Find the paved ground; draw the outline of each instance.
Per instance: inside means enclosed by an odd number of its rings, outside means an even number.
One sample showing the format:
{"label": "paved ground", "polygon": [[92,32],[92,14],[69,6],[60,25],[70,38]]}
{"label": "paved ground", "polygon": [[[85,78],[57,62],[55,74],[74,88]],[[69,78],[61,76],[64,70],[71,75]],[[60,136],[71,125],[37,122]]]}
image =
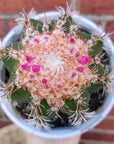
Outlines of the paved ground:
{"label": "paved ground", "polygon": [[5,128],[0,129],[0,144],[26,144],[24,134],[21,129],[16,126],[12,124],[8,126],[3,127]]}

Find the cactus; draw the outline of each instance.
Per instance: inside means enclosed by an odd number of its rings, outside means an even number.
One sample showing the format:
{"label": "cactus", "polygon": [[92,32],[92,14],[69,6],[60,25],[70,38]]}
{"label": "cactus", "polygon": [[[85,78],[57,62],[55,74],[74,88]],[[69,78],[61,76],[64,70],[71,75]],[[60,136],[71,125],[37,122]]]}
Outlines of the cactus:
{"label": "cactus", "polygon": [[20,41],[12,44],[8,47],[4,47],[1,42],[1,54],[0,56],[3,64],[9,72],[10,76],[7,83],[1,82],[2,84],[0,88],[1,93],[2,93],[1,97],[3,98],[7,97],[13,105],[14,102],[24,104],[22,103],[27,103],[23,110],[28,119],[25,119],[31,121],[39,128],[43,127],[47,129],[52,127],[51,121],[59,117],[62,119],[61,113],[67,114],[69,122],[71,126],[79,126],[83,121],[87,123],[87,119],[91,117],[95,114],[95,111],[91,111],[89,106],[89,102],[91,94],[97,92],[101,89],[105,92],[110,90],[112,82],[112,72],[109,68],[110,62],[108,64],[105,63],[106,59],[103,59],[104,55],[107,55],[109,62],[109,55],[107,51],[103,45],[105,38],[108,34],[100,33],[96,35],[97,31],[92,34],[87,33],[82,31],[83,28],[73,20],[73,15],[78,15],[78,12],[74,11],[71,11],[71,7],[67,6],[66,12],[62,7],[57,8],[61,15],[55,20],[49,19],[44,14],[44,19],[36,20],[32,19],[37,13],[33,8],[28,14],[24,13],[21,13],[22,17],[17,19],[16,18],[17,23],[23,23],[23,29]]}

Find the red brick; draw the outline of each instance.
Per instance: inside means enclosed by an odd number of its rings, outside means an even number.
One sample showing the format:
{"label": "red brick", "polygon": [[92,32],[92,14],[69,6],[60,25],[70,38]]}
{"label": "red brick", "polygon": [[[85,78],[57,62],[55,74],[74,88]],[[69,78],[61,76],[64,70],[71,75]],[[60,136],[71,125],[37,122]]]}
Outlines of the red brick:
{"label": "red brick", "polygon": [[111,111],[110,110],[109,116],[114,116],[114,105]]}
{"label": "red brick", "polygon": [[51,10],[55,10],[55,7],[58,6],[66,7],[66,2],[69,1],[70,3],[70,0],[13,0],[15,1],[9,0],[0,0],[0,13],[5,14],[10,14],[19,13],[24,7],[25,11],[29,11],[33,8],[35,8],[38,12],[42,12]]}
{"label": "red brick", "polygon": [[83,140],[84,142],[84,144],[113,144],[110,142],[98,141],[94,140]]}
{"label": "red brick", "polygon": [[[110,32],[108,33],[113,32],[114,32],[114,20],[112,21],[108,21],[106,25],[106,29],[105,27],[106,32]],[[114,33],[110,36],[114,43]]]}
{"label": "red brick", "polygon": [[1,110],[0,108],[0,128],[1,128],[8,125],[12,123],[9,119],[10,118],[7,118]]}
{"label": "red brick", "polygon": [[85,144],[85,142],[80,140],[79,144]]}
{"label": "red brick", "polygon": [[16,24],[16,23],[14,19],[9,19],[8,22],[8,30],[10,30],[17,25]]}
{"label": "red brick", "polygon": [[108,117],[102,121],[96,128],[107,130],[114,130],[114,118],[108,118]]}
{"label": "red brick", "polygon": [[10,120],[9,122],[0,122],[0,129],[4,127],[5,126],[9,126],[7,125],[11,124]]}
{"label": "red brick", "polygon": [[101,21],[94,21],[97,25],[101,25]]}
{"label": "red brick", "polygon": [[103,133],[103,130],[102,132],[94,131],[90,131],[82,135],[82,139],[91,140],[105,141],[114,142],[114,132],[112,133],[107,133],[109,132],[105,133],[107,132]]}
{"label": "red brick", "polygon": [[4,39],[2,38],[6,35],[5,22],[5,21],[0,19],[0,39]]}
{"label": "red brick", "polygon": [[80,0],[80,12],[86,14],[95,14],[99,15],[108,14],[114,14],[114,0]]}

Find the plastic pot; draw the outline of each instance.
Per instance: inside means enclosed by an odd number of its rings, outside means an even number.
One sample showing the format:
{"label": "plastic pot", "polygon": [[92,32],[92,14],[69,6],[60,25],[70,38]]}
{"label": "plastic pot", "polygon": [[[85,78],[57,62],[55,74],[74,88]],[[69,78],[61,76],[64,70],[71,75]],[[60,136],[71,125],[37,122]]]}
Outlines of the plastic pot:
{"label": "plastic pot", "polygon": [[[59,128],[55,128],[51,130],[47,130],[42,128],[40,131],[35,129],[35,127],[34,126],[29,124],[21,117],[19,113],[18,114],[14,108],[13,108],[11,104],[7,99],[3,101],[1,105],[2,107],[2,108],[7,115],[13,122],[26,131],[30,133],[32,133],[37,136],[41,136],[41,137],[54,139],[67,138],[72,136],[79,135],[83,133],[88,131],[90,129],[91,129],[101,122],[107,115],[113,106],[114,100],[114,86],[112,89],[112,93],[106,96],[106,97],[102,106],[99,108],[94,116],[88,120],[89,128],[89,129],[85,123],[82,123],[78,128],[74,127],[67,127]],[[22,25],[19,25],[14,28],[7,34],[3,40],[5,44],[5,46],[7,46],[13,42],[18,40],[20,36],[20,34],[22,30]],[[91,33],[97,29],[98,29],[97,25],[89,20],[81,16],[74,16],[74,20],[78,22],[84,29]],[[114,56],[114,48],[112,43],[110,39],[108,38],[106,38],[106,43],[104,43],[105,46],[110,55],[111,63],[112,70],[114,70],[114,60],[113,62]],[[47,18],[52,17],[50,18],[56,19],[59,14],[58,12],[46,12]],[[44,17],[44,13],[42,13],[37,16],[33,18],[35,19],[39,19],[43,17]]]}

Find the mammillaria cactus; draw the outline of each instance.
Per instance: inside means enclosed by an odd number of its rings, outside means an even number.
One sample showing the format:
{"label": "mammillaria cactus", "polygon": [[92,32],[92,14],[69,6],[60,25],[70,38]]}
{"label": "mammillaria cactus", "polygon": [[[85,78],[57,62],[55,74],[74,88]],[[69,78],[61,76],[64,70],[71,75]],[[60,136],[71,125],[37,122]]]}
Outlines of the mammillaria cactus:
{"label": "mammillaria cactus", "polygon": [[26,105],[21,111],[26,115],[26,120],[33,121],[36,126],[41,128],[42,127],[48,128],[53,127],[53,122],[58,118],[63,119],[63,114],[65,114],[68,120],[69,125],[79,126],[84,120],[87,124],[87,119],[94,115],[97,107],[93,108],[92,105],[93,102],[96,97],[96,94],[92,102],[91,97],[94,93],[98,93],[102,95],[111,88],[112,80],[112,72],[110,68],[110,60],[109,55],[103,44],[106,35],[104,33],[96,34],[96,32],[92,34],[86,32],[74,21],[73,16],[79,14],[76,12],[72,12],[70,7],[68,6],[66,11],[61,7],[57,8],[61,15],[55,20],[47,18],[45,14],[44,19],[40,20],[36,20],[32,19],[37,13],[33,9],[27,14],[21,13],[23,18],[18,18],[16,21],[23,24],[23,29],[20,41],[12,44],[8,48],[1,47],[1,58],[6,68],[9,72],[10,76],[7,83],[2,82],[2,85],[0,89],[2,93],[2,97],[8,97],[12,104],[19,105],[19,104]]}

